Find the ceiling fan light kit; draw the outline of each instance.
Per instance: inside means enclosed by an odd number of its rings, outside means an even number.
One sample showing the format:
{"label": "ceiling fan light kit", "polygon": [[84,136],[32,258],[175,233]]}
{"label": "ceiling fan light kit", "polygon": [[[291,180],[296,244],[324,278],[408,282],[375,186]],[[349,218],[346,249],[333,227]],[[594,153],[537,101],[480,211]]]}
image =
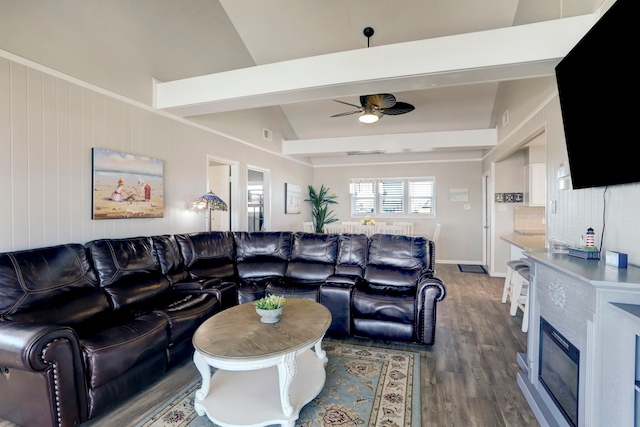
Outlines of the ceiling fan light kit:
{"label": "ceiling fan light kit", "polygon": [[358,110],[337,114],[330,117],[339,117],[353,114],[362,113],[359,119],[360,122],[369,124],[375,122],[384,115],[399,115],[407,113],[414,110],[414,106],[410,104],[402,102],[396,102],[396,98],[390,94],[377,94],[373,95],[366,95],[360,96],[361,107],[356,105],[337,100],[333,101],[352,106]]}

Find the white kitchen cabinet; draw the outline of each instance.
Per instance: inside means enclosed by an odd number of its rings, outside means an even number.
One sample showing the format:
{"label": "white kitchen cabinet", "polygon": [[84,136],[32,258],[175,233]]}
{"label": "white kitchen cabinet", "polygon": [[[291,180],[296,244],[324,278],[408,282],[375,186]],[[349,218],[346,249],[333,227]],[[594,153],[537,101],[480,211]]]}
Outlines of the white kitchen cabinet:
{"label": "white kitchen cabinet", "polygon": [[527,206],[546,206],[546,163],[531,163],[525,167],[525,190],[524,201]]}

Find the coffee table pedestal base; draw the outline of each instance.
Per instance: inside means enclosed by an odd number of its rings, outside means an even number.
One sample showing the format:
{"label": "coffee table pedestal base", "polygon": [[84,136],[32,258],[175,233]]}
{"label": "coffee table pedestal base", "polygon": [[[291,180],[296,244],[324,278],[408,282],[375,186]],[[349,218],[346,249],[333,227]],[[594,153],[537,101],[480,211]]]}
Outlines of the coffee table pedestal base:
{"label": "coffee table pedestal base", "polygon": [[277,366],[245,371],[232,371],[219,369],[212,375],[208,393],[204,399],[196,398],[194,404],[196,412],[200,415],[206,415],[213,422],[223,427],[246,426],[256,427],[277,424],[293,427],[302,408],[320,393],[324,386],[326,378],[325,366],[327,362],[326,357],[321,358],[311,349],[296,356],[295,373],[288,390],[292,414],[284,415],[281,397],[279,396],[280,382],[279,372]]}

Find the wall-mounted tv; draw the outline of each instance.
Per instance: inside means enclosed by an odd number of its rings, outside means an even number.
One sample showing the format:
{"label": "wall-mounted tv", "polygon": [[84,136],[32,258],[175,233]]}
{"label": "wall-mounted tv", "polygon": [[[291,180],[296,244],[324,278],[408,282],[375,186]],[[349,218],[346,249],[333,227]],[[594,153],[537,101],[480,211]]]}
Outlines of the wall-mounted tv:
{"label": "wall-mounted tv", "polygon": [[638,90],[636,61],[637,53],[637,15],[633,5],[634,0],[617,0],[589,31],[555,68],[571,177],[573,188],[578,189],[636,182],[640,182],[640,165],[635,149],[637,143],[640,118],[638,114]]}

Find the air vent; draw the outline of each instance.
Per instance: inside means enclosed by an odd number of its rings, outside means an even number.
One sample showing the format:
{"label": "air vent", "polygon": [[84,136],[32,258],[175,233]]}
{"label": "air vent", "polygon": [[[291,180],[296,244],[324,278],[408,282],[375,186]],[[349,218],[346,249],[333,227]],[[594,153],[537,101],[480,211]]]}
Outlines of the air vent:
{"label": "air vent", "polygon": [[263,128],[263,138],[269,141],[272,141],[272,131],[269,130],[265,128]]}
{"label": "air vent", "polygon": [[502,117],[502,125],[503,127],[507,125],[509,121],[509,115],[508,110],[505,110]]}
{"label": "air vent", "polygon": [[347,152],[347,155],[353,156],[354,155],[367,155],[380,154],[384,154],[385,152],[385,150],[373,150],[371,151],[355,151]]}

